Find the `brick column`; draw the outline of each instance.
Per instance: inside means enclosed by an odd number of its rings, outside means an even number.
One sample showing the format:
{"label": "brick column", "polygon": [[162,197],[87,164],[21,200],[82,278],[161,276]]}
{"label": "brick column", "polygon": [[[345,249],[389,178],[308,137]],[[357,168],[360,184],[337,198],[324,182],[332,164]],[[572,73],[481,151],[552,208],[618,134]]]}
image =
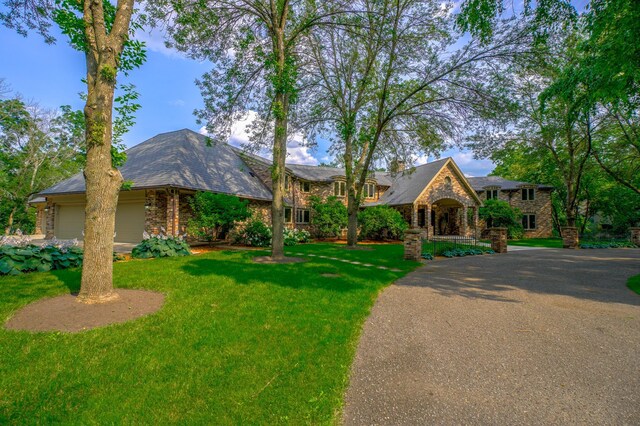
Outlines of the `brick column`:
{"label": "brick column", "polygon": [[480,239],[479,222],[479,206],[475,206],[474,209],[474,238],[478,239],[479,237]]}
{"label": "brick column", "polygon": [[422,245],[421,230],[417,229],[410,229],[405,231],[404,242],[404,259],[417,261],[421,260],[422,249]]}
{"label": "brick column", "polygon": [[630,241],[634,244],[640,247],[640,227],[631,227],[630,230],[631,234],[631,238]]}
{"label": "brick column", "polygon": [[48,201],[45,208],[46,220],[45,239],[52,239],[54,236],[55,216],[56,204]]}
{"label": "brick column", "polygon": [[463,204],[462,213],[461,235],[467,238],[468,234],[468,206],[464,205]]}
{"label": "brick column", "polygon": [[578,229],[575,227],[561,227],[561,230],[563,242],[563,248],[571,249],[575,249],[579,248],[579,242]]}
{"label": "brick column", "polygon": [[166,228],[167,232],[167,235],[174,235],[174,236],[179,234],[179,193],[176,191],[171,191],[168,193],[167,208],[167,224]]}
{"label": "brick column", "polygon": [[428,238],[432,235],[433,235],[433,232],[431,228],[431,205],[430,203],[426,205],[425,210],[425,229],[426,227],[425,238],[429,239]]}
{"label": "brick column", "polygon": [[36,220],[34,234],[39,235],[44,234],[44,230],[42,227],[42,223],[45,216],[44,208],[46,208],[44,206],[40,205],[37,206],[36,215]]}
{"label": "brick column", "polygon": [[507,227],[493,227],[495,228],[490,228],[490,232],[491,248],[497,253],[507,253]]}
{"label": "brick column", "polygon": [[145,223],[144,230],[149,233],[154,234],[159,234],[160,228],[162,221],[158,219],[159,210],[158,201],[158,192],[155,190],[145,190]]}
{"label": "brick column", "polygon": [[418,228],[418,208],[417,204],[413,204],[412,206],[411,219],[411,228],[415,229]]}

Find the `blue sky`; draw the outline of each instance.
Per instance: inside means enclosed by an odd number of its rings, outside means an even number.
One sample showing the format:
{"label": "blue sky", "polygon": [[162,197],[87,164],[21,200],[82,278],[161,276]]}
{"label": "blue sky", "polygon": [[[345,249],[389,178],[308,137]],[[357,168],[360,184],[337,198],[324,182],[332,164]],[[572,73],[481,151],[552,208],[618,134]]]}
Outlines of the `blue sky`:
{"label": "blue sky", "polygon": [[[135,84],[140,95],[139,101],[142,106],[136,117],[136,123],[124,138],[126,145],[131,147],[159,133],[185,128],[200,131],[193,114],[194,109],[202,107],[202,99],[194,81],[210,68],[210,64],[189,59],[165,47],[159,34],[144,34],[140,37],[147,42],[148,60],[141,68],[133,71],[126,81]],[[82,110],[83,104],[78,94],[87,90],[81,82],[85,68],[83,54],[74,50],[67,44],[65,36],[58,36],[58,43],[47,46],[35,32],[25,38],[0,25],[0,56],[3,60],[0,74],[15,92],[21,94],[24,98],[38,102],[42,107],[57,108],[64,104]],[[475,160],[471,153],[453,149],[442,153],[442,156],[452,156],[466,175],[473,176],[487,175],[494,167],[489,160]],[[319,141],[316,149],[312,150],[293,141],[289,149],[289,162],[313,164],[328,160],[326,141]],[[239,144],[244,138],[243,125],[238,124],[230,143]],[[425,156],[419,162],[427,161]]]}

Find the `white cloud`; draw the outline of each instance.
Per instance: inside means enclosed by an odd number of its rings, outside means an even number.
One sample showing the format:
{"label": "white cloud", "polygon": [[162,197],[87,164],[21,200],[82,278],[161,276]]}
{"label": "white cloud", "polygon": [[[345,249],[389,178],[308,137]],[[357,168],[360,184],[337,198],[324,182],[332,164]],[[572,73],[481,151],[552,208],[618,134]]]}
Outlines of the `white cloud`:
{"label": "white cloud", "polygon": [[[295,164],[312,165],[318,165],[319,161],[313,156],[307,143],[302,134],[297,133],[290,135],[287,145],[287,162]],[[231,133],[228,142],[231,145],[240,148],[249,143],[249,135],[247,131],[247,127],[257,116],[256,111],[249,111],[244,118],[234,122],[231,127]],[[261,156],[268,159],[272,159],[272,151],[265,149],[257,153]],[[208,135],[205,125],[199,129],[199,134]]]}
{"label": "white cloud", "polygon": [[165,36],[161,30],[146,27],[135,32],[135,39],[144,42],[148,50],[162,54],[171,58],[187,58],[184,54],[175,49],[167,47],[165,43]]}

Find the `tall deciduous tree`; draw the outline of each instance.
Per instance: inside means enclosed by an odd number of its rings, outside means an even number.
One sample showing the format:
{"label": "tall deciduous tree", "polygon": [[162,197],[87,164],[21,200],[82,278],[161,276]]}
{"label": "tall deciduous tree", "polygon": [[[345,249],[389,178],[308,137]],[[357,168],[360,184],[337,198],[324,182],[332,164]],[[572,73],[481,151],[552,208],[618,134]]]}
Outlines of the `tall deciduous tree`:
{"label": "tall deciduous tree", "polygon": [[86,185],[86,201],[84,235],[84,257],[80,292],[77,300],[87,303],[100,303],[118,298],[113,289],[112,270],[112,259],[116,209],[119,191],[123,181],[121,174],[112,162],[113,112],[116,82],[118,73],[141,65],[145,58],[142,44],[130,40],[131,21],[134,10],[134,0],[118,0],[115,6],[107,0],[65,0],[58,2],[46,0],[6,0],[4,3],[8,10],[0,15],[0,21],[24,34],[31,28],[46,36],[47,41],[53,41],[48,31],[53,20],[70,39],[70,44],[85,54],[87,94],[84,111],[86,162],[84,173]]}
{"label": "tall deciduous tree", "polygon": [[209,130],[221,139],[226,140],[232,124],[238,120],[255,117],[251,127],[252,138],[255,143],[270,146],[274,155],[271,170],[273,200],[272,205],[272,257],[276,259],[284,257],[284,194],[286,146],[292,112],[298,99],[299,40],[301,36],[311,28],[324,22],[327,17],[336,12],[332,10],[334,2],[325,2],[277,0],[187,0],[178,2],[163,0],[148,3],[150,14],[166,24],[171,45],[195,58],[213,61],[213,68],[198,81],[205,103],[205,108],[196,114]]}
{"label": "tall deciduous tree", "polygon": [[362,191],[376,160],[384,155],[403,156],[419,151],[433,152],[455,139],[462,139],[468,126],[479,124],[481,120],[496,120],[508,106],[501,95],[500,88],[506,67],[515,57],[528,49],[530,33],[526,25],[506,24],[497,26],[491,44],[474,39],[459,50],[453,48],[457,41],[453,16],[441,3],[431,0],[397,0],[369,1],[355,2],[361,14],[345,18],[339,16],[335,25],[324,27],[310,36],[310,55],[313,59],[305,73],[311,76],[308,85],[316,88],[315,96],[306,96],[310,101],[308,122],[327,126],[334,136],[333,150],[345,165],[348,192],[348,245],[357,244],[357,215],[362,199]]}

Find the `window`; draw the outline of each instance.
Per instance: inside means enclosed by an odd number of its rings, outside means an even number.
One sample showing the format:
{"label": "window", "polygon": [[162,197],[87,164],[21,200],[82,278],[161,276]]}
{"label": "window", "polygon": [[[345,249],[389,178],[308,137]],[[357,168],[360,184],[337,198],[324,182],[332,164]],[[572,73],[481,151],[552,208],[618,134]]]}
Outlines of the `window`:
{"label": "window", "polygon": [[531,201],[535,199],[535,189],[533,188],[523,188],[522,191],[522,200],[529,201]]}
{"label": "window", "polygon": [[337,181],[335,182],[334,183],[334,195],[342,197],[346,195],[346,182],[343,182]]}
{"label": "window", "polygon": [[375,196],[375,191],[376,185],[372,183],[368,183],[364,185],[363,190],[363,195],[367,198],[374,198]]}
{"label": "window", "polygon": [[289,175],[285,175],[284,188],[285,191],[288,191],[290,186],[290,177]]}
{"label": "window", "polygon": [[444,180],[445,182],[445,186],[449,188],[450,186],[451,188],[452,182],[451,178],[452,177],[446,176]]}
{"label": "window", "polygon": [[492,189],[490,190],[486,190],[486,198],[487,200],[492,199],[498,199],[498,190],[496,189]]}
{"label": "window", "polygon": [[526,230],[531,230],[536,229],[536,218],[535,214],[524,214],[522,218],[522,225],[525,231]]}
{"label": "window", "polygon": [[297,209],[296,212],[296,223],[303,224],[309,223],[310,219],[310,211],[307,209]]}
{"label": "window", "polygon": [[300,181],[300,191],[304,193],[309,193],[310,191],[310,182],[308,182]]}
{"label": "window", "polygon": [[284,219],[285,223],[291,223],[292,221],[292,208],[288,207],[285,207],[284,214]]}

